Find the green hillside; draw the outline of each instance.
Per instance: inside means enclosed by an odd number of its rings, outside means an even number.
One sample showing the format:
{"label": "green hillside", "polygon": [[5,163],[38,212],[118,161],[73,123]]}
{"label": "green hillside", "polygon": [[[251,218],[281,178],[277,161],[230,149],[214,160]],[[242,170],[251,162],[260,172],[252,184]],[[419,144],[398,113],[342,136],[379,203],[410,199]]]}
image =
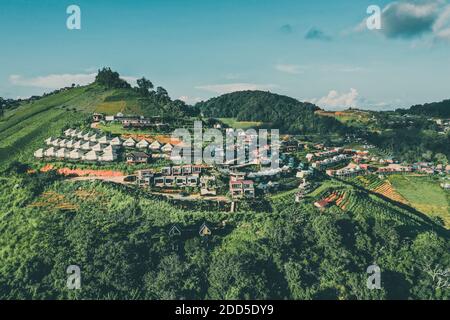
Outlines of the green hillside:
{"label": "green hillside", "polygon": [[76,126],[80,128],[88,127],[93,111],[111,115],[121,112],[125,114],[137,114],[147,116],[160,116],[177,119],[194,115],[196,111],[191,107],[178,100],[172,101],[164,90],[154,91],[149,91],[144,95],[138,88],[124,87],[113,88],[107,84],[96,81],[90,85],[59,90],[55,93],[47,95],[35,101],[23,102],[19,107],[6,111],[3,117],[0,117],[0,169],[4,168],[14,160],[24,161],[26,162],[47,137],[60,135],[63,129]]}
{"label": "green hillside", "polygon": [[241,91],[224,95],[196,104],[204,116],[216,118],[234,118],[238,121],[263,122],[267,126],[279,129],[283,132],[296,133],[342,133],[349,129],[333,118],[329,117],[321,117],[315,114],[315,111],[320,110],[317,106],[309,103],[304,103],[292,98],[263,91]]}
{"label": "green hillside", "polygon": [[[450,261],[449,241],[442,229],[407,209],[401,208],[382,199],[337,182],[332,182],[301,204],[294,203],[291,195],[273,201],[267,211],[256,213],[242,203],[240,212],[232,213],[199,210],[195,207],[178,206],[157,200],[143,192],[116,185],[96,182],[66,182],[49,173],[33,175],[14,174],[7,179],[2,179],[3,187],[0,191],[0,299],[70,299],[269,299],[450,299],[448,290],[438,289],[426,270],[426,265],[448,265]],[[334,205],[323,212],[313,207],[313,200],[339,190],[348,195],[348,205],[345,211]],[[382,266],[382,290],[368,290],[366,286],[367,267],[375,262]],[[71,264],[80,265],[82,272],[82,290],[66,290],[66,267]],[[204,222],[213,230],[208,240],[198,237],[198,230]],[[181,237],[170,237],[168,233],[172,225],[177,225],[182,231]]]}

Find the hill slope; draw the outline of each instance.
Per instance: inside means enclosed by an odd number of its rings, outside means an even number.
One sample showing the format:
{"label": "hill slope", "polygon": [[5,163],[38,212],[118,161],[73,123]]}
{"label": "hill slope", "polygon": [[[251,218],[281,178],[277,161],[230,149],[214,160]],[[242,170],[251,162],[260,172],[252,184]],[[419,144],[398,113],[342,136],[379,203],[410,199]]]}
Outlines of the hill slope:
{"label": "hill slope", "polygon": [[347,128],[333,118],[322,117],[315,115],[315,111],[320,110],[317,106],[309,103],[304,103],[289,97],[262,91],[241,91],[224,95],[196,104],[204,116],[218,118],[235,118],[240,121],[248,121],[263,122],[274,128],[277,128],[285,132],[296,133],[319,133],[344,132]]}
{"label": "hill slope", "polygon": [[133,88],[108,88],[95,82],[87,86],[77,87],[60,90],[55,93],[47,95],[35,101],[25,102],[15,109],[7,110],[2,118],[0,116],[0,169],[6,167],[12,160],[24,160],[31,156],[35,149],[47,137],[60,134],[62,130],[75,125],[79,127],[88,126],[90,117],[93,112],[99,112],[112,115],[121,112],[125,114],[136,114],[148,116],[158,115],[168,118],[189,116],[193,109],[179,100],[173,101],[167,96],[162,97],[153,92],[147,96],[143,96]]}
{"label": "hill slope", "polygon": [[439,102],[428,103],[421,105],[415,105],[407,109],[398,109],[395,111],[405,114],[410,114],[421,115],[431,117],[450,118],[450,99],[446,100]]}
{"label": "hill slope", "polygon": [[[450,261],[448,236],[443,235],[436,226],[410,212],[380,198],[340,184],[332,184],[320,190],[319,197],[338,190],[347,193],[345,212],[334,206],[322,212],[315,208],[309,199],[298,205],[289,197],[275,201],[270,212],[255,212],[240,205],[242,210],[234,214],[177,207],[154,199],[146,193],[121,186],[95,182],[73,182],[61,181],[55,176],[40,173],[35,175],[15,175],[1,180],[4,187],[0,191],[0,298],[5,299],[223,299],[449,299],[449,290],[439,290],[427,272],[426,266],[447,265]],[[366,268],[375,262],[381,266],[383,283],[382,290],[368,290],[366,286],[367,275]],[[66,269],[69,264],[80,265],[82,272],[82,290],[66,290]],[[206,222],[213,232],[208,241],[198,236],[199,227]],[[178,238],[169,237],[168,232],[175,223],[183,232]]]}

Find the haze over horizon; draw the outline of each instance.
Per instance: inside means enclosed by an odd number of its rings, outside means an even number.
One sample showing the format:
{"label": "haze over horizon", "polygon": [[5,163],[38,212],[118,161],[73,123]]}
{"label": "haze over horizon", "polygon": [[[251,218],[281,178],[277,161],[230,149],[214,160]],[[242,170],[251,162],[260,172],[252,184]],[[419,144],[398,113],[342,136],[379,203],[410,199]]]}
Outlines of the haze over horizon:
{"label": "haze over horizon", "polygon": [[[239,0],[217,1],[200,0],[187,4],[180,0],[129,1],[57,1],[3,0],[0,15],[0,30],[2,41],[0,60],[0,96],[7,98],[29,97],[76,83],[83,85],[93,81],[97,70],[106,65],[117,71],[130,83],[143,76],[168,90],[171,97],[181,99],[190,104],[229,92],[244,90],[265,90],[314,103],[326,110],[337,110],[351,108],[382,110],[408,107],[412,105],[449,99],[448,86],[450,78],[450,2],[446,0],[360,1],[344,0],[340,1],[322,0],[312,2],[289,0],[275,1]],[[381,31],[370,31],[365,27],[366,11],[369,5],[377,5],[383,9]],[[66,26],[66,8],[73,3],[81,8],[81,30],[68,30]]]}

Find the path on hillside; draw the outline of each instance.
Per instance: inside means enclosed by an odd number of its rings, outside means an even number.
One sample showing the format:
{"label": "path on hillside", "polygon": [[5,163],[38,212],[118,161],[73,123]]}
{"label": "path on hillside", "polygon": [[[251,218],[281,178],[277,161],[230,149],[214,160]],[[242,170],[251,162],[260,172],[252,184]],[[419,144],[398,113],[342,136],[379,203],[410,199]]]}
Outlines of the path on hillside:
{"label": "path on hillside", "polygon": [[128,184],[133,184],[133,182],[128,182],[124,181],[124,180],[126,176],[82,176],[80,177],[73,177],[68,179],[68,180],[75,181],[86,181],[99,180],[103,181],[110,182],[127,185]]}

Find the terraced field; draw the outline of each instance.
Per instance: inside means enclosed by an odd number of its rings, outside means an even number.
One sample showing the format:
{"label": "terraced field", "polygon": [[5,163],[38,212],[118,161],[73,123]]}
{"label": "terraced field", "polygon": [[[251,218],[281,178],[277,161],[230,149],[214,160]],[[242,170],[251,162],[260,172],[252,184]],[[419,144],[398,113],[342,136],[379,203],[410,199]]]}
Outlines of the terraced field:
{"label": "terraced field", "polygon": [[394,201],[408,205],[409,205],[409,201],[396,191],[389,180],[383,180],[374,175],[369,176],[361,176],[357,178],[362,185],[367,189],[384,196]]}
{"label": "terraced field", "polygon": [[450,228],[450,192],[442,189],[439,185],[439,180],[426,176],[413,176],[396,175],[388,177],[393,186],[403,197],[407,199],[411,206],[424,213],[430,216],[436,216],[442,218],[447,228]]}

